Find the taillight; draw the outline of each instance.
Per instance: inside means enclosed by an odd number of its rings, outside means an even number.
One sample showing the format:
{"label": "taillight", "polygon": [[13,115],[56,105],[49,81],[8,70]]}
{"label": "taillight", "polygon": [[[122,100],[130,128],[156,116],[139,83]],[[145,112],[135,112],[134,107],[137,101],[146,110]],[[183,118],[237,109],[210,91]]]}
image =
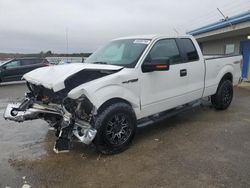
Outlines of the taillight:
{"label": "taillight", "polygon": [[240,60],[240,66],[242,71],[243,65],[243,59]]}
{"label": "taillight", "polygon": [[44,66],[50,66],[50,64],[45,58],[43,62],[44,64]]}

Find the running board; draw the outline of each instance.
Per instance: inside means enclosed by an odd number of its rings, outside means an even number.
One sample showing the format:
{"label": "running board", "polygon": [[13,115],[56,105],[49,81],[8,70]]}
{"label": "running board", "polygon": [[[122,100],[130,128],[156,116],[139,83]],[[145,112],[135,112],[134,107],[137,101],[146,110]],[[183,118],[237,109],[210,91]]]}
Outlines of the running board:
{"label": "running board", "polygon": [[201,100],[199,100],[197,101],[183,105],[179,106],[179,107],[162,112],[145,118],[143,118],[137,121],[137,127],[139,128],[143,127],[157,123],[161,122],[169,118],[178,114],[189,110],[199,106],[201,105]]}

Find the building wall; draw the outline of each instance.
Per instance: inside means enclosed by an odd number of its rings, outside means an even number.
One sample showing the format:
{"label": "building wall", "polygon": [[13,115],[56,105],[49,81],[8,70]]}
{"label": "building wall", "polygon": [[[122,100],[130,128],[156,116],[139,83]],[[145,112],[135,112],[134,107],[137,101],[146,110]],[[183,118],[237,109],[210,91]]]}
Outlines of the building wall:
{"label": "building wall", "polygon": [[243,36],[231,37],[221,39],[211,40],[205,42],[201,42],[200,45],[202,49],[203,54],[208,55],[216,54],[220,55],[224,55],[225,53],[225,49],[227,44],[234,44],[234,54],[239,54],[240,52],[240,41],[246,40],[246,36],[245,35],[241,35]]}

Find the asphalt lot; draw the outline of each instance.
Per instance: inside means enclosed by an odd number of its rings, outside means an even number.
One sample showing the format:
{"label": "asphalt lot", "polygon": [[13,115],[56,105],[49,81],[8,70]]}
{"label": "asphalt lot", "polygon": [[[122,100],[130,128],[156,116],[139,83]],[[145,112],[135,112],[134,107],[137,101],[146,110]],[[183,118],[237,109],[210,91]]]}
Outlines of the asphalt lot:
{"label": "asphalt lot", "polygon": [[97,153],[92,146],[85,146],[76,142],[70,153],[60,154],[54,154],[53,149],[55,138],[53,131],[49,131],[45,122],[39,120],[20,123],[6,121],[1,117],[7,103],[23,96],[26,89],[24,84],[0,85],[0,187],[21,187],[25,185],[36,187],[157,187],[250,187],[250,89],[235,88],[234,100],[230,108],[225,111],[216,111],[207,104],[169,119],[159,124],[138,129],[134,142],[128,150],[120,154],[109,156],[104,156]]}

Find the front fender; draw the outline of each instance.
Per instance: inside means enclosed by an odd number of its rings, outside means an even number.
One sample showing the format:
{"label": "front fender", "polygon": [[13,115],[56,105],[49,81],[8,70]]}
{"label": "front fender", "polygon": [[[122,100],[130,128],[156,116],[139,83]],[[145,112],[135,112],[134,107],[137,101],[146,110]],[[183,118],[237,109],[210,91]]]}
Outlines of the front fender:
{"label": "front fender", "polygon": [[69,93],[68,95],[69,97],[74,99],[79,98],[81,95],[85,95],[91,102],[94,105],[96,110],[97,110],[106,102],[111,99],[118,98],[122,99],[126,101],[131,104],[132,108],[133,108],[136,115],[138,118],[140,115],[140,98],[138,92],[139,92],[138,88],[140,88],[136,85],[132,85],[126,86],[130,88],[127,88],[124,86],[116,84],[114,84],[110,85],[104,86],[98,89],[90,91],[88,89],[84,89],[82,88],[76,92]]}
{"label": "front fender", "polygon": [[123,87],[120,85],[107,85],[109,86],[102,87],[95,91],[94,95],[90,96],[91,99],[89,100],[93,101],[94,104],[97,109],[103,104],[107,101],[114,98],[119,98],[123,99],[127,101],[131,104],[133,108],[138,108],[140,105],[140,99],[138,95],[125,87]]}
{"label": "front fender", "polygon": [[136,113],[140,111],[140,86],[137,71],[129,69],[124,69],[118,73],[112,74],[101,79],[94,80],[90,82],[84,84],[75,88],[68,93],[68,97],[72,99],[78,99],[81,95],[85,95],[89,99],[96,109],[99,109],[101,105],[111,99],[118,98],[125,100],[130,103],[132,107]]}

